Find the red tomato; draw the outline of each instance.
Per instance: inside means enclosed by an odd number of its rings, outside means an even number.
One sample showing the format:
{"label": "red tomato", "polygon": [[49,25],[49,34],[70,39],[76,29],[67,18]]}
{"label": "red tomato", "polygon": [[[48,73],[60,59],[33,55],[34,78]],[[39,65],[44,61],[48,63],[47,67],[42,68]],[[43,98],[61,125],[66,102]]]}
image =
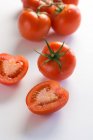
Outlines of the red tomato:
{"label": "red tomato", "polygon": [[24,10],[20,16],[19,19],[18,23],[19,27],[19,30],[22,36],[25,38],[29,40],[35,41],[42,40],[48,33],[51,26],[51,21],[50,19],[46,14],[40,13],[38,15],[34,12],[30,10]]}
{"label": "red tomato", "polygon": [[28,0],[21,0],[23,4],[24,9],[25,8],[28,8],[29,6]]}
{"label": "red tomato", "polygon": [[0,83],[8,85],[11,85],[16,83],[20,81],[25,75],[28,69],[28,61],[22,56],[13,56],[9,54],[0,54]]}
{"label": "red tomato", "polygon": [[42,7],[40,9],[41,12],[47,12],[51,18],[52,14],[53,15],[56,8],[56,6],[55,5],[47,6],[50,5],[51,1],[51,0],[44,1],[40,0],[22,0],[23,4],[23,7],[26,8],[30,8],[35,11],[37,11],[37,10],[42,4]]}
{"label": "red tomato", "polygon": [[78,5],[79,0],[62,0],[63,3],[68,4],[73,4]]}
{"label": "red tomato", "polygon": [[36,114],[42,115],[52,113],[59,110],[60,109],[67,103],[69,96],[68,91],[67,91],[59,85],[59,83],[55,81],[45,81],[47,82],[43,82],[37,85],[31,89],[26,98],[26,103],[30,111],[31,111]]}
{"label": "red tomato", "polygon": [[46,3],[41,0],[22,0],[23,4],[23,7],[26,8],[30,8],[35,11],[36,11],[39,6],[42,5],[46,5]]}
{"label": "red tomato", "polygon": [[81,16],[80,11],[75,5],[71,5],[72,4],[68,5],[65,5],[64,9],[53,17],[52,22],[52,26],[56,33],[60,34],[61,35],[68,35],[73,33],[77,30],[79,26],[81,21]]}
{"label": "red tomato", "polygon": [[41,55],[39,56],[38,61],[38,67],[41,73],[46,77],[50,79],[57,80],[63,80],[69,77],[73,72],[75,68],[76,64],[76,60],[75,56],[71,51],[66,44],[59,42],[53,42],[49,44],[47,45],[49,46],[45,46],[43,50]]}

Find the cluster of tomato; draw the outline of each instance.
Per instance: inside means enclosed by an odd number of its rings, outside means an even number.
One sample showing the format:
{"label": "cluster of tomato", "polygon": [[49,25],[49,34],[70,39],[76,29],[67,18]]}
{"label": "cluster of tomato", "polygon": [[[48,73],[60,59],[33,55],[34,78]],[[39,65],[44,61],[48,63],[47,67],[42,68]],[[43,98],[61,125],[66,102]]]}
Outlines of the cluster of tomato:
{"label": "cluster of tomato", "polygon": [[[69,92],[62,87],[61,87],[59,83],[53,80],[63,80],[69,77],[73,72],[75,68],[76,64],[76,59],[74,54],[73,53],[64,42],[53,42],[49,43],[45,40],[46,44],[41,53],[37,51],[36,52],[40,54],[40,55],[38,59],[37,63],[39,70],[43,75],[51,80],[44,82],[41,83],[32,88],[30,92],[28,94],[26,98],[26,103],[29,109],[33,112],[37,114],[46,114],[54,112],[58,110],[64,106],[67,102],[69,97]],[[47,4],[44,1],[40,0],[22,0],[24,5],[24,8],[26,8],[22,13],[19,18],[19,28],[21,33],[25,38],[33,40],[38,40],[43,38],[47,33],[50,27],[52,21],[52,26],[54,30],[58,33],[63,34],[69,34],[75,31],[79,25],[81,17],[80,18],[80,13],[77,7],[73,5],[63,5],[61,1],[61,6],[56,0],[56,6],[53,1],[53,3]],[[28,61],[27,59],[22,56],[11,56],[13,55],[2,53],[4,54],[0,54],[0,83],[8,85],[16,84],[17,83],[24,77],[27,72],[29,66]],[[76,0],[65,0],[62,2],[73,2],[71,3],[76,4],[79,2]],[[44,13],[41,12],[41,10],[45,12],[46,10],[48,14],[48,15]],[[54,10],[55,12],[56,10],[56,16],[55,14]],[[33,9],[34,11],[30,10]]]}
{"label": "cluster of tomato", "polygon": [[75,32],[79,26],[81,21],[81,16],[80,11],[76,5],[78,4],[78,0],[42,0],[22,0],[24,9],[19,17],[18,26],[19,24],[19,30],[22,36],[27,39],[36,41],[41,40],[47,35],[51,27],[52,27],[54,31],[58,34],[63,35],[67,35],[71,34]]}
{"label": "cluster of tomato", "polygon": [[[42,53],[39,53],[40,55],[37,62],[38,67],[42,74],[51,80],[44,82],[39,84],[33,88],[31,90],[28,94],[26,98],[26,102],[29,109],[33,112],[37,114],[46,114],[54,112],[58,110],[64,106],[67,102],[69,97],[68,91],[61,87],[59,83],[56,81],[53,80],[61,80],[65,79],[70,76],[73,72],[76,64],[76,60],[75,56],[65,43],[57,42],[48,43],[45,39],[46,45],[42,51]],[[28,60],[22,56],[14,56],[7,54],[0,54],[0,83],[8,85],[16,84],[17,83],[22,79],[27,72],[29,66],[28,65]]]}

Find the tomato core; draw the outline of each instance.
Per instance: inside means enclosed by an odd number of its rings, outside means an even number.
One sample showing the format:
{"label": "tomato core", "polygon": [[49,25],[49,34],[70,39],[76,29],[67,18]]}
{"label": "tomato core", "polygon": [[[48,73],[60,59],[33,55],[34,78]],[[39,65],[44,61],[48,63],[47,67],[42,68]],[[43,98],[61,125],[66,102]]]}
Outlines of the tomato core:
{"label": "tomato core", "polygon": [[10,78],[8,79],[14,78],[19,75],[23,68],[23,62],[19,61],[17,62],[13,59],[9,60],[0,60],[0,75],[5,77]]}
{"label": "tomato core", "polygon": [[46,87],[46,88],[41,89],[41,90],[36,92],[36,94],[35,101],[39,104],[37,105],[42,105],[47,104],[52,102],[56,102],[54,101],[58,100],[59,97],[58,96],[54,90],[52,89],[50,89]]}

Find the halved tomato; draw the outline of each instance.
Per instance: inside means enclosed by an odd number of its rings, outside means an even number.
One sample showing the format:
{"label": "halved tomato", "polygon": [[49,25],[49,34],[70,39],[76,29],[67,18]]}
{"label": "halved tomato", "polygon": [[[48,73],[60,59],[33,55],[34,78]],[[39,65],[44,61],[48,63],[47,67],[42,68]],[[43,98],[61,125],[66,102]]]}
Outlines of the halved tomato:
{"label": "halved tomato", "polygon": [[37,85],[31,89],[26,98],[26,103],[30,111],[31,111],[36,114],[42,115],[52,113],[60,109],[67,103],[69,96],[68,91],[61,87],[59,83],[55,81],[50,80],[50,81],[43,82]]}
{"label": "halved tomato", "polygon": [[13,56],[9,54],[3,54],[5,53],[1,54],[0,55],[0,83],[8,85],[10,85],[14,84],[18,82],[23,78],[26,73],[28,69],[28,61],[22,56]]}

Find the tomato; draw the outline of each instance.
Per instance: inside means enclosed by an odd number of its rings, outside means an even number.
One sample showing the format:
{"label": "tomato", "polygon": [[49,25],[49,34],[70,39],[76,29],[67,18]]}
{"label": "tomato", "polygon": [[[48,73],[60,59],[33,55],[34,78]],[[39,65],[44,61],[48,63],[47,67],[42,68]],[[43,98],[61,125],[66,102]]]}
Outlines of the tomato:
{"label": "tomato", "polygon": [[50,79],[57,80],[63,80],[69,77],[73,72],[75,68],[76,64],[76,58],[74,54],[72,52],[68,47],[66,44],[59,42],[53,42],[49,44],[47,41],[47,47],[46,45],[42,51],[41,55],[39,56],[37,64],[38,64],[39,71],[46,77]]}
{"label": "tomato", "polygon": [[13,56],[9,54],[0,54],[0,83],[8,85],[16,84],[18,82],[24,77],[28,69],[28,61],[22,56]]}
{"label": "tomato", "polygon": [[49,17],[45,14],[41,13],[38,14],[30,10],[24,10],[21,14],[19,18],[18,24],[19,28],[19,30],[22,36],[27,39],[30,40],[34,41],[38,41],[42,39],[47,35],[49,30],[51,26],[51,21]]}
{"label": "tomato", "polygon": [[60,109],[67,103],[69,96],[69,95],[68,91],[61,87],[59,83],[55,81],[50,81],[52,80],[44,82],[43,82],[37,85],[31,89],[26,98],[26,103],[30,111],[31,111],[36,114],[43,115],[47,114],[52,113],[59,110]]}
{"label": "tomato", "polygon": [[77,30],[79,26],[81,21],[81,16],[80,11],[75,5],[71,5],[72,4],[68,5],[65,5],[62,11],[58,13],[53,17],[52,22],[52,26],[55,32],[61,35],[68,35],[73,33]]}
{"label": "tomato", "polygon": [[46,5],[46,3],[41,0],[22,0],[23,4],[23,7],[26,8],[30,8],[35,11],[36,11],[39,6],[42,5]]}
{"label": "tomato", "polygon": [[23,4],[24,9],[25,8],[28,8],[29,6],[28,0],[21,0]]}
{"label": "tomato", "polygon": [[79,1],[80,0],[62,0],[63,3],[68,4],[73,4],[77,5]]}
{"label": "tomato", "polygon": [[[43,1],[43,0],[22,0],[23,3],[23,6],[24,8],[31,8],[32,10],[37,11],[38,8],[41,7],[40,10],[41,12],[47,12],[49,16],[51,17],[51,15],[53,15],[54,14],[54,10],[56,9],[56,6],[54,5],[49,6],[52,3],[51,0]],[[42,7],[41,6],[42,6]]]}
{"label": "tomato", "polygon": [[46,8],[46,2],[45,2],[41,0],[22,0],[23,6],[25,8],[30,8],[35,11],[37,11],[37,8],[42,5],[44,7],[40,8],[43,10],[41,11],[46,11],[47,6]]}

